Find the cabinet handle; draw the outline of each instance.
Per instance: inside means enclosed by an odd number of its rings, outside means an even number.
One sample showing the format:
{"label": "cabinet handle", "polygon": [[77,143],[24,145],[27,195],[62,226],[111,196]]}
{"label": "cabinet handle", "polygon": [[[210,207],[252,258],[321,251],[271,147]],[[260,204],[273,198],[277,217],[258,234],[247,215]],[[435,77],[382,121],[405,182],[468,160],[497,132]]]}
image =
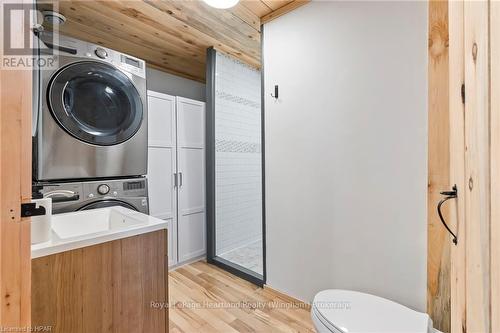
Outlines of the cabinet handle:
{"label": "cabinet handle", "polygon": [[182,187],[183,183],[183,175],[181,171],[179,174],[179,187]]}
{"label": "cabinet handle", "polygon": [[438,204],[437,209],[439,217],[443,225],[446,229],[452,236],[453,238],[452,240],[455,245],[457,245],[458,241],[456,234],[451,231],[444,218],[441,211],[441,206],[448,200],[457,198],[458,194],[457,186],[455,185],[454,184],[451,191],[448,191],[440,192],[441,195],[445,196]]}
{"label": "cabinet handle", "polygon": [[174,188],[178,187],[178,174],[176,173],[173,174],[174,178]]}

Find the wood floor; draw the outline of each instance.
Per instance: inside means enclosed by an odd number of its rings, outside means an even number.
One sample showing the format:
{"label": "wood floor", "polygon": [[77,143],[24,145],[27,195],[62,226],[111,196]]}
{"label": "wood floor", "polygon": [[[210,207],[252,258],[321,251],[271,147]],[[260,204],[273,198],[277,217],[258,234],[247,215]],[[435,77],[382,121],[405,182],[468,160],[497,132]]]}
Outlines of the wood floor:
{"label": "wood floor", "polygon": [[310,317],[309,307],[305,304],[293,301],[268,289],[262,289],[203,261],[199,261],[179,268],[169,273],[170,321],[170,333],[227,332],[315,332]]}

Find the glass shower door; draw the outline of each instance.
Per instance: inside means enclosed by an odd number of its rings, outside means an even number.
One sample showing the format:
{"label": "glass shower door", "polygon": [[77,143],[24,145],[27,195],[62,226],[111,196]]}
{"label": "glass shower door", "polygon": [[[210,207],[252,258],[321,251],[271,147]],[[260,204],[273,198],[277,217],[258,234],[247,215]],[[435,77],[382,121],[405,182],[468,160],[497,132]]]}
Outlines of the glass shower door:
{"label": "glass shower door", "polygon": [[208,151],[207,170],[208,182],[207,186],[208,226],[208,261],[232,272],[255,283],[260,284],[264,283],[265,271],[263,223],[263,157],[261,91],[261,72],[212,49],[208,53],[209,76],[207,78],[208,83],[207,138]]}

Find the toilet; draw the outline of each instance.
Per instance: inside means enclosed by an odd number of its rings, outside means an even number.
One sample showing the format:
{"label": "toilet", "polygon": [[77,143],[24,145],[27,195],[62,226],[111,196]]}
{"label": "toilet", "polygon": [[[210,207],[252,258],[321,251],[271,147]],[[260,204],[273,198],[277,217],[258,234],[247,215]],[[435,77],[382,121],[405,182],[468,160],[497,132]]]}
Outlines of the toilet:
{"label": "toilet", "polygon": [[392,301],[376,296],[359,292],[344,290],[325,290],[318,293],[314,298],[311,310],[311,316],[315,327],[318,333],[438,333],[439,331],[432,329],[432,321],[427,314],[415,311]]}

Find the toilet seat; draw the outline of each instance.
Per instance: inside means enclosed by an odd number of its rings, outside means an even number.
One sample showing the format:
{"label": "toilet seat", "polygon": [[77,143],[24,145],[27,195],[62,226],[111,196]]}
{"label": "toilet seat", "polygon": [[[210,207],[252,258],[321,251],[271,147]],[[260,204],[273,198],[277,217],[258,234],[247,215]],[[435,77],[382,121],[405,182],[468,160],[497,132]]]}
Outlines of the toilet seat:
{"label": "toilet seat", "polygon": [[313,323],[316,329],[317,333],[344,333],[344,332],[338,329],[329,322],[321,315],[319,314],[317,309],[313,306],[311,309],[311,315]]}
{"label": "toilet seat", "polygon": [[418,312],[399,304],[383,298],[359,292],[344,290],[325,290],[318,293],[314,299],[311,311],[312,318],[318,332],[349,333],[425,333],[432,332],[432,322],[427,314]]}

